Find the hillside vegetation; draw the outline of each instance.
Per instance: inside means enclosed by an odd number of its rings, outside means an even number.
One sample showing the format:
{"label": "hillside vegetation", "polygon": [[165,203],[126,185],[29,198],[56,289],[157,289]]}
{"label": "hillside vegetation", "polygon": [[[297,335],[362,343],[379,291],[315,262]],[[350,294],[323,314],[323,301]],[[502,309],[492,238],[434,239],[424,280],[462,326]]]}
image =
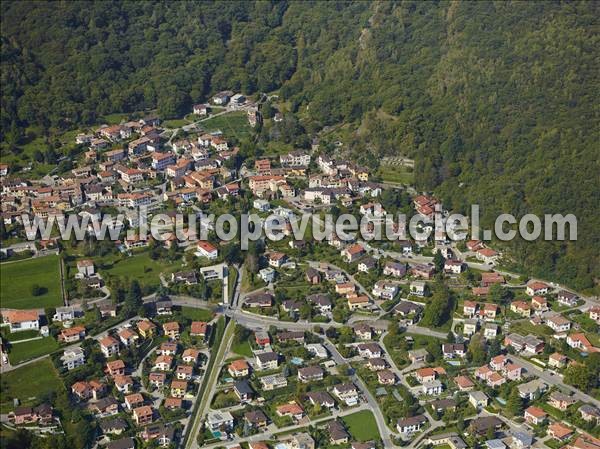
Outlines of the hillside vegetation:
{"label": "hillside vegetation", "polygon": [[[415,181],[420,190],[435,191],[453,210],[466,211],[471,203],[480,203],[487,226],[498,213],[574,213],[579,219],[579,241],[571,243],[514,241],[504,246],[530,274],[564,282],[581,289],[591,289],[600,277],[600,157],[598,119],[598,18],[600,14],[598,2],[230,2],[218,3],[156,2],[90,3],[72,2],[50,3],[4,2],[2,18],[1,115],[3,151],[17,151],[28,130],[41,128],[45,134],[96,122],[104,114],[157,108],[162,117],[179,117],[188,112],[191,104],[225,88],[248,93],[277,91],[280,102],[300,119],[294,128],[310,135],[327,126],[345,123],[353,131],[346,144],[359,160],[375,168],[381,156],[401,154],[416,158]],[[306,146],[309,139],[298,137],[287,142]]]}

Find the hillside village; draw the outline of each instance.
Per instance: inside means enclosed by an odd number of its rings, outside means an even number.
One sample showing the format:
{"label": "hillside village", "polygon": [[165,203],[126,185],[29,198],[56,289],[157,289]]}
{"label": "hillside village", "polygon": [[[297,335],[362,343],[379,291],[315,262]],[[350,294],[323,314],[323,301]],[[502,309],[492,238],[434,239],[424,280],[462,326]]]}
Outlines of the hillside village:
{"label": "hillside village", "polygon": [[[3,271],[14,270],[16,294],[2,297],[2,329],[3,427],[28,430],[39,435],[73,431],[73,422],[85,417],[94,447],[112,449],[155,447],[274,449],[347,448],[541,448],[600,449],[600,301],[545,280],[529,279],[505,268],[503,254],[479,239],[454,243],[436,232],[427,240],[347,241],[334,234],[326,241],[293,238],[292,227],[303,213],[348,213],[377,221],[400,212],[432,218],[439,209],[447,216],[441,197],[384,182],[337,150],[328,151],[316,136],[309,147],[271,155],[246,157],[235,135],[203,129],[203,121],[220,114],[243,114],[250,128],[284,119],[280,112],[264,120],[259,100],[226,90],[193,107],[194,122],[175,129],[166,127],[158,116],[150,115],[78,131],[73,142],[82,150],[70,172],[31,179],[3,164],[0,168],[2,179]],[[257,213],[265,223],[271,213],[285,221],[282,240],[256,242],[244,256],[236,248],[240,242],[220,242],[211,228],[208,239],[192,242],[170,238],[163,242],[122,235],[115,241],[98,241],[90,224],[85,242],[61,241],[58,237],[32,242],[23,239],[23,216],[45,220],[71,213],[100,219],[109,213],[122,212],[127,229],[139,229],[136,209],[145,205],[151,214],[204,213]],[[51,394],[18,394],[8,376],[36,368],[63,386],[66,402]],[[29,262],[45,263],[40,272],[50,273],[58,284],[55,301],[48,300],[51,281],[17,278]]]}

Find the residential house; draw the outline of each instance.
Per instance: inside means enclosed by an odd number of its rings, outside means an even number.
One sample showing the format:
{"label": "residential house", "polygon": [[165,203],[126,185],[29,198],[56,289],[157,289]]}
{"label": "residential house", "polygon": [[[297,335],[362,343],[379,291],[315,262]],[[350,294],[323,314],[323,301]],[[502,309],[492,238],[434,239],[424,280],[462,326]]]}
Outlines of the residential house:
{"label": "residential house", "polygon": [[412,350],[408,351],[408,355],[409,359],[412,363],[425,362],[427,357],[429,354],[426,350],[421,348],[421,349]]}
{"label": "residential house", "polygon": [[234,383],[234,391],[240,401],[247,401],[251,399],[254,395],[254,391],[247,380],[242,380]]}
{"label": "residential house", "polygon": [[174,359],[173,356],[169,355],[161,355],[156,358],[153,368],[154,369],[162,371],[169,371],[171,368],[173,364]]}
{"label": "residential house", "polygon": [[81,326],[74,326],[74,327],[62,329],[58,336],[58,340],[65,343],[73,343],[81,340],[85,337],[86,333],[85,327]]}
{"label": "residential house", "polygon": [[535,379],[530,381],[523,384],[517,386],[518,391],[521,398],[529,400],[534,400],[543,394],[548,388],[547,384],[540,379]]}
{"label": "residential house", "polygon": [[358,296],[348,297],[347,302],[348,308],[352,311],[359,309],[365,309],[369,307],[370,305],[370,301],[369,297],[365,295],[360,295],[362,296]]}
{"label": "residential house", "polygon": [[107,362],[106,367],[106,371],[109,376],[114,378],[115,376],[120,375],[124,375],[125,373],[125,369],[126,367],[124,361],[119,359],[120,360],[116,360]]}
{"label": "residential house", "polygon": [[262,410],[253,410],[255,411],[246,412],[244,415],[244,419],[249,426],[256,428],[261,428],[266,427],[268,423],[268,419]]}
{"label": "residential house", "polygon": [[147,319],[143,319],[143,320],[137,322],[137,328],[140,335],[144,338],[152,338],[156,333],[156,326],[154,323]]}
{"label": "residential house", "polygon": [[296,422],[301,420],[304,416],[304,410],[299,404],[293,401],[292,402],[278,406],[276,410],[277,415],[281,417],[289,416]]}
{"label": "residential house", "polygon": [[539,296],[547,294],[549,290],[549,286],[546,284],[542,282],[536,281],[532,281],[527,284],[526,290],[526,294],[530,296]]}
{"label": "residential house", "polygon": [[180,326],[178,322],[168,322],[163,324],[163,331],[165,335],[166,336],[173,340],[178,339],[180,335]]}
{"label": "residential house", "polygon": [[330,436],[330,443],[334,445],[346,444],[349,441],[350,435],[346,430],[341,422],[336,419],[332,421],[327,424],[327,429]]}
{"label": "residential house", "polygon": [[464,343],[443,343],[442,346],[442,351],[444,359],[451,359],[457,357],[462,358],[466,355],[466,351]]}
{"label": "residential house", "polygon": [[139,393],[134,393],[126,396],[125,396],[124,400],[126,407],[130,410],[132,410],[144,404],[144,397]]}
{"label": "residential house", "polygon": [[108,358],[119,354],[119,344],[117,340],[111,336],[106,336],[100,340],[100,348],[105,357]]}
{"label": "residential house", "polygon": [[529,406],[524,412],[524,417],[525,421],[531,424],[537,425],[541,425],[546,421],[548,416],[546,412],[540,408],[535,406]]}
{"label": "residential house", "polygon": [[259,379],[261,383],[262,389],[265,391],[269,391],[280,388],[286,387],[288,384],[286,377],[280,374],[264,376]]}
{"label": "residential house", "polygon": [[478,324],[478,320],[474,319],[466,319],[463,323],[463,335],[467,336],[467,337],[472,335],[476,333],[477,332]]}
{"label": "residential house", "polygon": [[83,349],[79,347],[73,347],[65,350],[61,359],[63,365],[67,370],[71,370],[76,368],[85,364],[85,354]]}
{"label": "residential house", "polygon": [[393,299],[396,295],[398,293],[399,289],[398,285],[387,282],[383,280],[378,280],[375,284],[372,290],[372,294],[377,297],[382,299],[389,300]]}
{"label": "residential house", "polygon": [[560,441],[565,441],[569,439],[574,433],[572,429],[559,422],[555,422],[548,427],[547,434],[554,439]]}
{"label": "residential house", "polygon": [[471,379],[463,375],[462,375],[455,378],[454,381],[460,391],[470,391],[474,388],[475,384]]}
{"label": "residential house", "polygon": [[414,294],[413,295],[422,297],[426,295],[427,290],[427,286],[425,282],[421,281],[414,281],[410,283],[410,294]]}
{"label": "residential house", "polygon": [[139,340],[139,335],[134,331],[130,328],[126,327],[118,331],[117,335],[118,335],[121,342],[126,346],[132,346],[136,345],[138,338]]}
{"label": "residential house", "polygon": [[199,356],[201,351],[197,349],[193,348],[188,348],[186,349],[185,349],[182,355],[182,359],[184,363],[196,364],[198,361]]}
{"label": "residential house", "polygon": [[153,415],[154,415],[152,407],[148,406],[142,406],[133,410],[133,418],[135,422],[139,426],[144,425],[152,423],[153,419]]}
{"label": "residential house", "polygon": [[239,359],[232,362],[228,367],[228,371],[231,376],[235,378],[248,376],[249,372],[249,366],[247,362],[243,359]]}
{"label": "residential house", "polygon": [[550,367],[557,368],[563,368],[567,365],[568,359],[565,355],[555,352],[549,356],[548,364]]}
{"label": "residential house", "polygon": [[171,383],[170,390],[171,396],[176,398],[180,398],[184,397],[187,391],[188,387],[188,382],[184,380],[173,380]]}
{"label": "residential house", "polygon": [[391,276],[395,277],[400,278],[405,276],[407,271],[406,264],[402,263],[388,261],[384,266],[383,274],[387,276]]}
{"label": "residential house", "polygon": [[422,386],[422,393],[425,395],[436,396],[441,394],[443,390],[443,386],[441,382],[438,380],[434,380],[432,381],[424,382]]}
{"label": "residential house", "polygon": [[6,309],[2,311],[3,324],[8,324],[11,333],[16,332],[30,330],[39,330],[40,326],[40,317],[44,314],[39,310],[22,310]]}
{"label": "residential house", "polygon": [[463,304],[463,315],[467,317],[472,318],[476,315],[477,311],[478,304],[476,302],[472,301],[465,300]]}
{"label": "residential house", "polygon": [[566,341],[569,346],[575,349],[578,349],[584,352],[596,352],[599,350],[594,347],[583,333],[576,333],[574,334],[568,335]]}
{"label": "residential house", "polygon": [[396,428],[398,432],[402,435],[410,435],[415,433],[421,430],[421,427],[427,423],[427,418],[423,415],[417,415],[410,417],[401,419],[397,421]]}
{"label": "residential house", "polygon": [[207,334],[208,324],[208,323],[201,321],[193,321],[191,325],[190,331],[190,335],[193,336],[205,338]]}
{"label": "residential house", "polygon": [[356,387],[353,383],[349,382],[347,383],[338,384],[333,387],[332,392],[342,401],[348,406],[352,406],[358,404],[359,397],[358,396],[358,392]]}
{"label": "residential house", "polygon": [[560,290],[557,295],[557,299],[558,303],[565,306],[572,307],[576,306],[578,298],[576,294],[565,290]]}
{"label": "residential house", "polygon": [[593,422],[598,423],[600,420],[600,410],[594,406],[587,404],[583,404],[578,410],[580,414],[582,419],[587,422]]}
{"label": "residential house", "polygon": [[377,374],[378,379],[378,383],[384,385],[394,385],[396,382],[396,376],[391,370],[385,369],[384,370],[378,371]]}
{"label": "residential house", "polygon": [[201,241],[203,240],[197,242],[197,250],[195,254],[199,257],[204,257],[210,260],[217,259],[218,255],[218,250],[216,246],[211,243],[207,241]]}
{"label": "residential house", "polygon": [[357,346],[358,351],[360,356],[364,358],[372,358],[376,357],[378,358],[382,356],[382,350],[378,343],[372,342],[367,343],[362,343]]}
{"label": "residential house", "polygon": [[570,396],[565,394],[558,391],[553,391],[550,395],[548,399],[548,404],[557,409],[561,411],[566,411],[569,406],[575,404],[576,400]]}
{"label": "residential house", "polygon": [[559,315],[555,315],[546,319],[546,324],[557,333],[563,333],[568,331],[571,327],[571,322],[563,316]]}
{"label": "residential house", "polygon": [[323,380],[324,374],[323,369],[318,366],[314,365],[298,369],[298,380],[304,383]]}
{"label": "residential house", "polygon": [[498,418],[494,416],[487,416],[473,419],[470,424],[468,432],[475,435],[481,436],[489,434],[490,432],[494,433],[498,430],[503,426],[503,421]]}
{"label": "residential house", "polygon": [[115,379],[114,380],[115,386],[118,391],[122,393],[128,393],[133,386],[134,385],[133,380],[131,376],[118,375],[113,378]]}
{"label": "residential house", "polygon": [[312,405],[318,405],[329,409],[335,407],[335,402],[331,395],[325,391],[314,391],[306,393],[306,397]]}
{"label": "residential house", "polygon": [[356,261],[366,253],[366,252],[363,246],[359,244],[352,244],[347,247],[341,251],[341,256],[345,258],[348,263],[352,263]]}
{"label": "residential house", "polygon": [[184,380],[189,381],[192,379],[193,373],[193,367],[189,365],[178,365],[175,370],[175,377],[179,380]]}
{"label": "residential house", "polygon": [[157,388],[163,388],[165,384],[166,378],[166,374],[162,372],[151,372],[148,377],[149,381],[150,384]]}
{"label": "residential house", "polygon": [[538,312],[545,312],[549,310],[549,308],[548,303],[546,298],[542,296],[534,296],[531,303],[534,310]]}
{"label": "residential house", "polygon": [[487,396],[484,392],[480,391],[469,391],[469,402],[474,408],[478,410],[483,408],[487,406],[489,400]]}
{"label": "residential house", "polygon": [[255,359],[256,364],[259,370],[267,370],[276,369],[278,366],[279,358],[279,354],[272,352],[265,352],[263,353],[256,354]]}

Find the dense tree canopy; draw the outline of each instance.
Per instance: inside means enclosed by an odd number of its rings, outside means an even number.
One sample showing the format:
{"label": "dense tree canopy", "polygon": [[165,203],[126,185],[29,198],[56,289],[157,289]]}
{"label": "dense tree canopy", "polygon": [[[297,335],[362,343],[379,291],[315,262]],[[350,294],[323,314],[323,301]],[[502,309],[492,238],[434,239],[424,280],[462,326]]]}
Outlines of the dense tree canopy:
{"label": "dense tree canopy", "polygon": [[361,162],[373,166],[385,155],[403,154],[416,159],[415,174],[418,189],[436,191],[450,208],[464,212],[472,202],[482,205],[484,225],[489,225],[498,213],[573,213],[579,218],[579,239],[576,243],[514,241],[503,245],[530,274],[569,283],[576,288],[590,288],[600,276],[600,214],[595,212],[600,200],[600,167],[597,105],[598,101],[598,34],[592,31],[599,14],[597,2],[258,2],[145,2],[143,8],[136,2],[7,2],[3,3],[1,47],[1,122],[3,149],[15,144],[29,124],[55,130],[95,123],[101,114],[157,108],[164,117],[178,116],[217,90],[230,89],[249,94],[276,90],[295,118],[286,118],[292,125],[275,130],[285,141],[306,145],[288,130],[303,129],[310,133],[344,121],[356,130],[351,142],[345,142]]}

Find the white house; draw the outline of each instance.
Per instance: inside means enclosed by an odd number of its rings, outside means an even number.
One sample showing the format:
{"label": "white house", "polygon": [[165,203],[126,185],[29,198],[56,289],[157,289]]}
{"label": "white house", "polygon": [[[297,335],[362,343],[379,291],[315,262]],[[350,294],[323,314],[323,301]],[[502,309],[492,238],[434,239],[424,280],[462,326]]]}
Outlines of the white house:
{"label": "white house", "polygon": [[396,426],[397,430],[400,434],[407,435],[412,434],[419,431],[423,425],[427,423],[427,418],[423,415],[417,415],[415,416],[398,420]]}
{"label": "white house", "polygon": [[441,394],[443,389],[443,385],[438,379],[426,382],[422,385],[422,390],[423,394],[427,395],[436,396]]}
{"label": "white house", "polygon": [[273,268],[269,267],[260,270],[258,274],[261,279],[266,283],[270,283],[274,281],[276,276],[276,272]]}
{"label": "white house", "polygon": [[93,261],[89,259],[85,259],[77,261],[77,267],[78,271],[82,276],[87,277],[94,275],[95,271],[95,269]]}
{"label": "white house", "polygon": [[4,310],[2,313],[3,323],[8,324],[11,332],[16,332],[28,330],[39,330],[40,326],[40,318],[43,313],[37,309],[29,310],[14,310]]}
{"label": "white house", "polygon": [[211,243],[207,241],[197,241],[197,250],[195,254],[198,257],[205,257],[210,260],[215,260],[218,256],[218,248]]}
{"label": "white house", "polygon": [[69,349],[65,350],[63,356],[61,356],[61,361],[63,362],[63,366],[70,370],[76,368],[85,364],[85,355],[83,349],[79,347]]}
{"label": "white house", "polygon": [[410,293],[417,296],[425,296],[426,290],[426,283],[422,281],[415,281],[410,283]]}

